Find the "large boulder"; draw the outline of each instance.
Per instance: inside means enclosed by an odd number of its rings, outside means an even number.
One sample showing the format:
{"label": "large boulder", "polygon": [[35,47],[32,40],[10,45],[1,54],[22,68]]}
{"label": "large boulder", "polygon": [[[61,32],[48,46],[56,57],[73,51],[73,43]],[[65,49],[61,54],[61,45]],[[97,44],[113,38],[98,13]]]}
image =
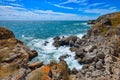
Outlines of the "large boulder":
{"label": "large boulder", "polygon": [[69,69],[65,61],[61,61],[57,64],[56,62],[52,62],[48,65],[44,65],[41,67],[34,70],[30,73],[27,75],[26,80],[70,80],[69,71]]}
{"label": "large boulder", "polygon": [[27,64],[30,69],[35,69],[40,67],[43,66],[43,62],[39,61],[40,62],[30,62]]}
{"label": "large boulder", "polygon": [[51,80],[51,78],[49,76],[50,71],[50,67],[48,66],[43,66],[34,70],[26,76],[26,80]]}
{"label": "large boulder", "polygon": [[[60,39],[59,37],[55,37],[54,39],[54,43],[52,44],[56,47],[65,46],[76,46],[76,43],[80,43],[78,41],[79,40],[80,41],[78,37],[76,36],[71,36],[67,37],[64,37]],[[77,41],[77,42],[76,42],[76,41]]]}

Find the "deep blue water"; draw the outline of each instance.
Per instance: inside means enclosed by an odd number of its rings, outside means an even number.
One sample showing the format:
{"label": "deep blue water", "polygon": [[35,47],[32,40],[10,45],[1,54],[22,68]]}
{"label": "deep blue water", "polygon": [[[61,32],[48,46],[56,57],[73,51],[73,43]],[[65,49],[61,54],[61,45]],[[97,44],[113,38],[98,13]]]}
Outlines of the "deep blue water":
{"label": "deep blue water", "polygon": [[[69,47],[61,47],[58,49],[57,49],[52,45],[53,41],[53,38],[56,36],[64,36],[75,35],[79,37],[80,37],[85,34],[90,27],[90,26],[86,24],[86,21],[0,21],[0,26],[3,26],[8,28],[13,31],[16,37],[22,41],[28,46],[32,49],[33,49],[37,50],[39,54],[38,57],[35,58],[31,61],[43,61],[44,63],[48,63],[51,61],[49,60],[54,60],[58,61],[58,59],[61,55],[68,54],[72,56],[68,58],[66,60],[71,69],[75,67],[78,69],[82,68],[81,67],[74,58],[75,55],[71,52],[69,51]],[[45,41],[46,41],[50,42],[45,46],[43,45]]]}
{"label": "deep blue water", "polygon": [[86,32],[89,28],[90,27],[86,25],[86,21],[0,21],[0,26],[4,26],[8,28],[13,31],[16,37],[20,39],[22,35],[26,36],[27,37],[31,37],[44,39],[46,38],[62,35],[71,35],[80,34],[80,33],[82,34]]}

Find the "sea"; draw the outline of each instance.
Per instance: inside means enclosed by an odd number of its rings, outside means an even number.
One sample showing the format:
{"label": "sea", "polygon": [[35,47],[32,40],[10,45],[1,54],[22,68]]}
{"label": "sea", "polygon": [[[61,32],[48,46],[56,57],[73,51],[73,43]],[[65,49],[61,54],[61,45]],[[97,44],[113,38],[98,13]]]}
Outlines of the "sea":
{"label": "sea", "polygon": [[[57,62],[59,61],[59,57],[66,54],[71,55],[65,59],[65,60],[70,68],[71,69],[75,68],[79,70],[82,68],[82,64],[81,66],[75,58],[74,59],[75,53],[70,51],[68,46],[64,46],[57,48],[52,45],[54,41],[53,38],[57,36],[63,37],[61,36],[67,36],[65,37],[72,35],[79,36],[77,37],[82,38],[82,36],[86,34],[87,31],[90,27],[90,25],[87,25],[87,21],[0,21],[0,26],[6,27],[12,31],[13,31],[17,39],[21,40],[25,45],[29,46],[31,50],[36,50],[38,52],[38,56],[31,60],[32,62],[41,61],[43,61],[45,65],[46,64],[50,63],[51,60],[56,60]],[[48,42],[47,45],[45,45],[43,44],[47,41]]]}

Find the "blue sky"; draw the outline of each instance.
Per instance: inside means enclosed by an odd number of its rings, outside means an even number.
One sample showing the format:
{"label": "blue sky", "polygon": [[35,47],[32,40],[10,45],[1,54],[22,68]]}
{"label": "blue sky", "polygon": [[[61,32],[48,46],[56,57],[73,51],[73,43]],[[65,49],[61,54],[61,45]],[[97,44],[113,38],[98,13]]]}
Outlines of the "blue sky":
{"label": "blue sky", "polygon": [[120,1],[118,0],[0,0],[0,20],[84,20],[95,19],[99,16],[108,13],[120,11]]}

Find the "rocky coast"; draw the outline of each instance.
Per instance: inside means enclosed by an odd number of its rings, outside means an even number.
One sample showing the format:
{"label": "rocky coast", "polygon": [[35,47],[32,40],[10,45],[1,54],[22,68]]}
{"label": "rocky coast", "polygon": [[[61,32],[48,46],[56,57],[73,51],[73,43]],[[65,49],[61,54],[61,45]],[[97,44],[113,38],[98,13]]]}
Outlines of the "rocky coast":
{"label": "rocky coast", "polygon": [[76,53],[75,54],[75,59],[77,59],[79,63],[83,65],[82,69],[80,70],[75,70],[77,69],[70,70],[67,64],[64,60],[67,57],[69,57],[69,55],[64,55],[60,57],[60,61],[58,63],[54,60],[50,62],[50,64],[45,65],[44,63],[40,61],[36,62],[30,62],[30,60],[38,55],[37,51],[33,50],[32,50],[19,40],[15,38],[15,36],[13,32],[3,27],[0,27],[0,80],[120,80],[120,12],[116,12],[116,13],[107,14],[99,17],[98,19],[89,21],[88,24],[92,24],[91,28],[87,31],[87,35],[86,33],[81,39],[79,37],[75,36],[64,37],[60,38],[61,37],[56,37],[55,36],[53,45],[58,48],[61,46],[69,46],[71,51]]}

